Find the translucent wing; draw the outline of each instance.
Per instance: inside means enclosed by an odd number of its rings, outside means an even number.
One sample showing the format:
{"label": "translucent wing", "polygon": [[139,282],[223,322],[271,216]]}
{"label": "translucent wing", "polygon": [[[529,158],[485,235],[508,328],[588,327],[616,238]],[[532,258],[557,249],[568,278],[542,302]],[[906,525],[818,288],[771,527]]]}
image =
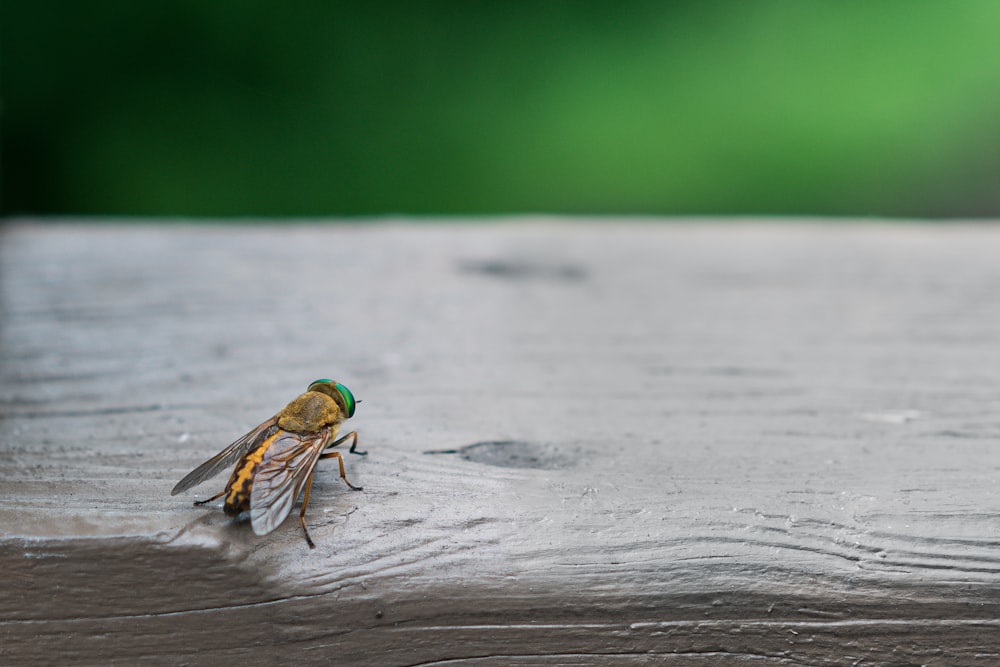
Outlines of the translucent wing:
{"label": "translucent wing", "polygon": [[198,484],[215,475],[224,468],[232,466],[248,451],[258,445],[269,433],[272,427],[276,427],[277,415],[259,425],[249,432],[231,444],[219,453],[196,468],[178,482],[172,490],[170,495],[176,495]]}
{"label": "translucent wing", "polygon": [[281,433],[268,448],[254,476],[250,502],[250,518],[253,531],[258,535],[265,535],[277,528],[288,515],[305,484],[330,436],[329,429],[324,429],[314,434],[304,435],[292,433]]}

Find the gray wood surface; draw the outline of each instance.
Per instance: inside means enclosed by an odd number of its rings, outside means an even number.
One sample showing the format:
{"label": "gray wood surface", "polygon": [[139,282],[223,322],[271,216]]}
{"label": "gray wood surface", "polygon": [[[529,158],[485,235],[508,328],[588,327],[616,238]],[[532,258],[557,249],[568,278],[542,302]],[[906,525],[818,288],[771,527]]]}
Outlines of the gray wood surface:
{"label": "gray wood surface", "polygon": [[[523,221],[477,224],[390,221],[363,225],[220,226],[9,223],[0,235],[0,411],[0,664],[689,665],[1000,665],[1000,228],[990,225],[785,222]],[[319,376],[342,380],[363,401],[352,421],[368,457],[347,456],[348,476],[365,491],[347,491],[331,461],[321,462],[307,518],[317,549],[309,551],[294,517],[264,538],[212,507],[190,505],[221,490],[225,474],[179,497],[168,493],[179,477],[281,407]]]}

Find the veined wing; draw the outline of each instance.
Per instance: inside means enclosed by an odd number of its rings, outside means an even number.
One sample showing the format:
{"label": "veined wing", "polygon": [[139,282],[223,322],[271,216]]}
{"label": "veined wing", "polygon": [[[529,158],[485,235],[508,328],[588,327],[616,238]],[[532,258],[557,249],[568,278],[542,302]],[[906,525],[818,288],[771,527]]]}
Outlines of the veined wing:
{"label": "veined wing", "polygon": [[330,436],[330,429],[323,429],[315,434],[305,435],[287,432],[279,434],[268,448],[254,476],[250,502],[250,519],[254,534],[266,535],[279,526],[292,509]]}
{"label": "veined wing", "polygon": [[259,444],[268,434],[272,427],[276,426],[277,415],[259,425],[224,449],[216,455],[193,470],[175,485],[171,492],[172,496],[181,493],[215,475],[221,470],[235,464],[245,453]]}

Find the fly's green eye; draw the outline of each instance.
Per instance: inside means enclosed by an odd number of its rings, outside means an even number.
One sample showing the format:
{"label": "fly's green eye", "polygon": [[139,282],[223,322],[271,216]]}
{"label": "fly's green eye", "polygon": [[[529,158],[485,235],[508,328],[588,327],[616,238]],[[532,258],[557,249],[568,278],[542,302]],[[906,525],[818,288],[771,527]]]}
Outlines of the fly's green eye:
{"label": "fly's green eye", "polygon": [[308,385],[307,391],[311,391],[315,389],[316,385],[325,384],[329,384],[333,381],[329,379],[317,379]]}
{"label": "fly's green eye", "polygon": [[336,389],[344,399],[347,409],[347,418],[353,417],[356,406],[356,401],[351,391],[345,386],[336,382],[335,387]]}

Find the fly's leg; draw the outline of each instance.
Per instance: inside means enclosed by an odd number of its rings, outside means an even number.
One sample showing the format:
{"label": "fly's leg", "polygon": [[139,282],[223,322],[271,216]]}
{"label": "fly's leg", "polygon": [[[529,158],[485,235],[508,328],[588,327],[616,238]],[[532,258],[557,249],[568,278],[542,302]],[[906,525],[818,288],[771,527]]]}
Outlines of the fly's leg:
{"label": "fly's leg", "polygon": [[315,545],[311,539],[311,538],[306,527],[305,519],[304,519],[310,496],[313,479],[314,470],[310,473],[306,482],[305,491],[300,511],[300,521],[304,534],[305,538],[310,549],[314,549]]}
{"label": "fly's leg", "polygon": [[[310,473],[306,482],[304,495],[300,511],[300,521],[306,541],[310,548],[316,548],[309,535],[304,518],[310,497],[315,469]],[[351,489],[359,491],[363,489],[350,483],[347,479],[343,459],[340,452],[335,451],[320,455],[320,459],[335,458],[338,460],[340,471],[340,476]],[[344,441],[349,437],[354,436],[356,444],[356,432],[353,432],[329,446],[332,447]]]}
{"label": "fly's leg", "polygon": [[[341,453],[337,451],[333,451],[321,455],[319,458],[324,459],[331,458],[335,458],[338,460],[341,477],[350,488],[357,491],[363,490],[363,487],[353,485],[346,477],[344,462]],[[355,432],[344,437],[350,437],[350,435],[356,435]]]}
{"label": "fly's leg", "polygon": [[194,501],[194,506],[200,506],[211,502],[221,497],[227,493],[225,488],[223,491],[212,497],[205,500],[198,501]]}
{"label": "fly's leg", "polygon": [[[310,473],[305,485],[305,490],[300,511],[300,521],[306,541],[310,548],[316,548],[308,532],[305,521],[305,515],[310,497],[315,469]],[[320,459],[335,458],[338,460],[341,477],[352,490],[362,490],[362,487],[355,486],[347,480],[343,458],[340,452],[334,451],[319,455]],[[357,432],[352,432],[330,444],[327,448],[335,447],[348,439],[353,437],[353,443],[350,451],[353,452],[357,442]],[[359,454],[366,454],[366,452],[355,452]]]}
{"label": "fly's leg", "polygon": [[357,441],[357,432],[353,431],[340,438],[331,444],[327,445],[326,449],[331,449],[341,444],[350,438],[353,439],[352,445],[349,450],[349,453],[360,455],[367,455],[367,451],[356,451]]}

